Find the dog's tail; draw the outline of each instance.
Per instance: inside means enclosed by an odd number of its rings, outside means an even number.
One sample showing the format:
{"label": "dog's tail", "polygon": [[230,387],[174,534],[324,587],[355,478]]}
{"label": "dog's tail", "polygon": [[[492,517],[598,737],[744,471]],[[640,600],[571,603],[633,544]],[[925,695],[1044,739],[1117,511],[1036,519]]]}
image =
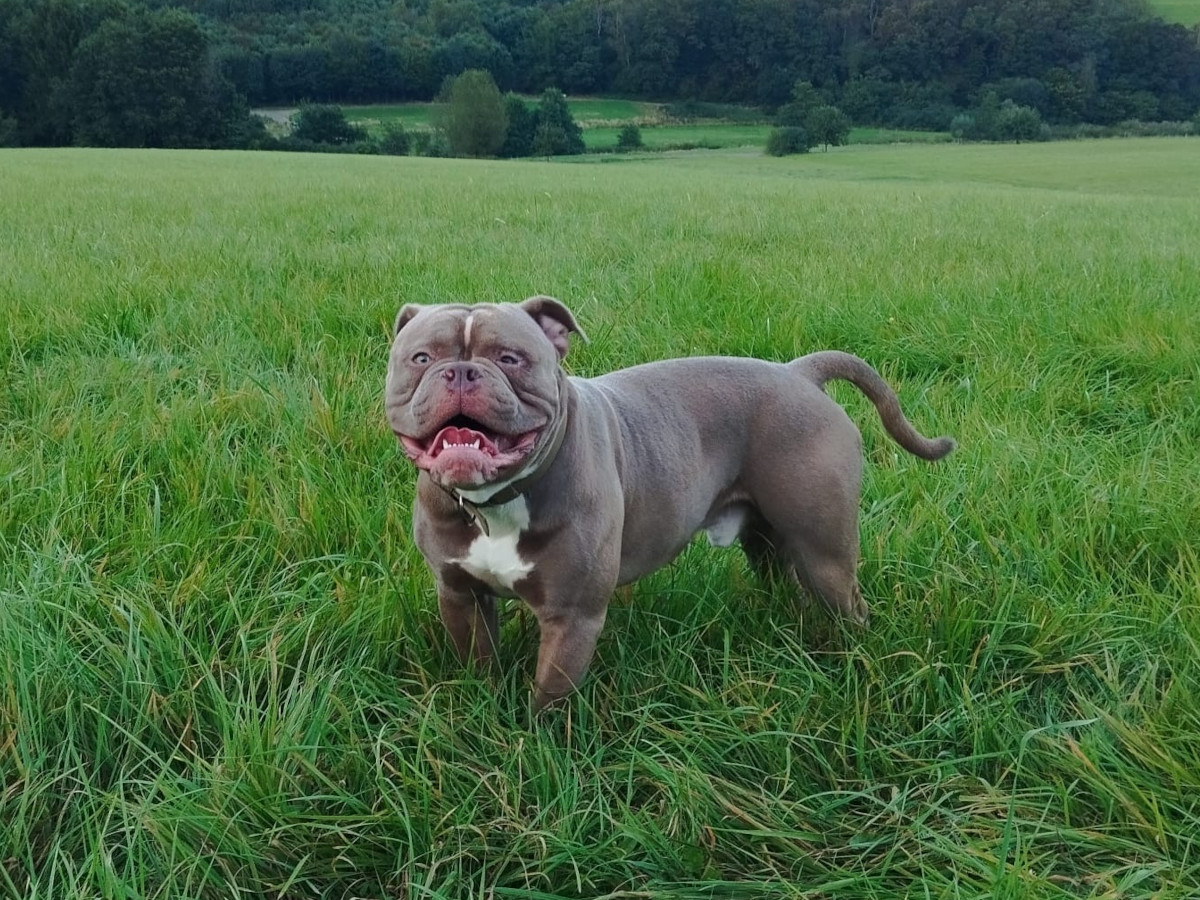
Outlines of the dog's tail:
{"label": "dog's tail", "polygon": [[955,441],[947,436],[930,439],[919,433],[902,412],[896,393],[870,365],[856,356],[839,351],[822,351],[802,357],[794,363],[808,378],[823,388],[828,381],[836,379],[849,381],[865,394],[876,408],[885,428],[895,441],[911,453],[925,460],[933,461],[943,458],[955,448]]}

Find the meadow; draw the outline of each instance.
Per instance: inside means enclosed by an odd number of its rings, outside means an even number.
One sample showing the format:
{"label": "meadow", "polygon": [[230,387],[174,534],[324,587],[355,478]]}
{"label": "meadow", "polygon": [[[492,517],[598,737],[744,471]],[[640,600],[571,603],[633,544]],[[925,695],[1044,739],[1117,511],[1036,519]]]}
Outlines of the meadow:
{"label": "meadow", "polygon": [[[0,742],[0,896],[28,898],[464,898],[1194,898],[1200,891],[1200,219],[1200,155],[1192,138],[1014,145],[855,146],[779,160],[744,150],[511,162],[258,153],[0,150]],[[407,531],[414,476],[383,421],[381,395],[392,319],[401,302],[518,299],[539,291],[564,299],[592,338],[566,358],[580,376],[665,356],[722,353],[784,360],[821,347],[852,350],[880,368],[920,430],[955,435],[960,449],[936,466],[908,457],[886,438],[870,405],[847,385],[831,390],[862,428],[867,466],[861,512],[863,594],[874,610],[869,631],[846,628],[751,575],[738,552],[693,544],[675,564],[616,596],[590,677],[565,709],[534,718],[527,707],[537,628],[517,604],[507,607],[498,671],[463,671],[439,625],[431,581]]]}
{"label": "meadow", "polygon": [[[568,103],[573,116],[580,125],[588,153],[616,150],[622,126],[630,123],[639,125],[645,149],[651,151],[679,149],[724,149],[742,147],[764,147],[771,127],[767,122],[720,120],[678,121],[669,117],[661,104],[606,98],[569,98]],[[411,130],[431,129],[437,105],[426,103],[401,103],[343,107],[348,120],[373,132],[380,130],[385,124],[396,122]],[[847,143],[937,143],[951,140],[949,133],[857,127],[850,132]],[[730,111],[741,111],[743,118],[752,118],[754,112],[749,108],[728,107]],[[277,121],[286,121],[286,111],[274,111]],[[526,98],[532,105],[538,99]]]}
{"label": "meadow", "polygon": [[1155,13],[1169,22],[1174,22],[1190,26],[1200,23],[1200,0],[1151,0],[1150,7]]}

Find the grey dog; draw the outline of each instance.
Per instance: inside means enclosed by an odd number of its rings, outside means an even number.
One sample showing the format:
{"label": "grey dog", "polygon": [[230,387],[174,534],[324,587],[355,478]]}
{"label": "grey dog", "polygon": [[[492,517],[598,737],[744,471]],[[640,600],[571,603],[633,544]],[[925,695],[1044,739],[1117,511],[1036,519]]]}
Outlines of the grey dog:
{"label": "grey dog", "polygon": [[925,460],[938,460],[955,448],[952,438],[926,439],[905,419],[894,392],[865,361],[846,353],[825,350],[783,364],[745,358],[705,357],[652,362],[589,379],[568,376],[561,367],[572,333],[586,339],[569,308],[551,297],[535,296],[521,303],[402,307],[396,319],[384,401],[390,426],[419,472],[413,523],[415,540],[435,578],[441,616],[460,658],[488,662],[497,651],[497,597],[520,597],[532,611],[541,629],[533,705],[538,709],[571,693],[588,669],[613,590],[669,563],[701,530],[719,547],[738,541],[755,569],[785,573],[819,598],[829,610],[864,625],[869,617],[856,577],[859,548],[857,520],[862,465],[861,436],[842,408],[822,391],[829,379],[850,380],[873,402],[887,431],[904,449]]}

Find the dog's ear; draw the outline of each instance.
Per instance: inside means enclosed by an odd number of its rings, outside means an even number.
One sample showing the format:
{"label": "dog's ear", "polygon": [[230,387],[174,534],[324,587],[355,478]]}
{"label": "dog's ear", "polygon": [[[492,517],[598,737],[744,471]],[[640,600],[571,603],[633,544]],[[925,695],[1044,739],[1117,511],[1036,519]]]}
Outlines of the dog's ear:
{"label": "dog's ear", "polygon": [[526,299],[520,305],[538,324],[554,346],[560,360],[566,356],[569,348],[569,334],[576,333],[586,344],[589,340],[568,308],[559,301],[549,296],[539,295]]}
{"label": "dog's ear", "polygon": [[424,308],[418,304],[405,304],[399,311],[394,322],[393,337],[414,317]]}

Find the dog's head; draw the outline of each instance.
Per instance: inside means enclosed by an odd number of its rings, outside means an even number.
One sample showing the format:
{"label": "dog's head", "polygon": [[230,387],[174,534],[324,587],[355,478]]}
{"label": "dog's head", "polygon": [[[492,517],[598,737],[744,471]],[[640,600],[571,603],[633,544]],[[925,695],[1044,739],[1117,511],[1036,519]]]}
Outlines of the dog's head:
{"label": "dog's head", "polygon": [[385,406],[388,421],[408,457],[442,487],[469,490],[510,482],[543,453],[561,425],[564,376],[558,362],[567,354],[571,332],[585,337],[568,308],[551,297],[536,296],[517,304],[403,306],[396,319],[386,381]]}

